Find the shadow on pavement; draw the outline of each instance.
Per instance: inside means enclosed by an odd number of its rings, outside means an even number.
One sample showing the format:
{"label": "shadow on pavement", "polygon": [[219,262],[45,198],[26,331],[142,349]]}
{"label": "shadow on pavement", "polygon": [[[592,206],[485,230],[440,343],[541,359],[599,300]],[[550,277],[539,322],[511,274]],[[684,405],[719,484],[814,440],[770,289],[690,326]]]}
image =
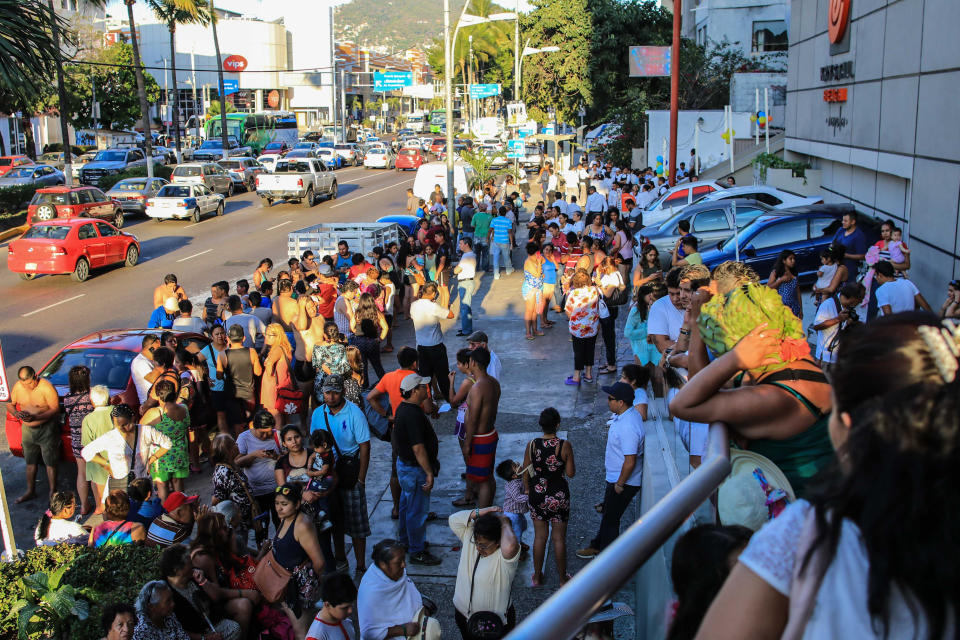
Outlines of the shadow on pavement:
{"label": "shadow on pavement", "polygon": [[192,242],[193,238],[186,236],[159,236],[159,237],[148,239],[141,242],[141,255],[140,262],[143,263],[163,256],[186,246]]}
{"label": "shadow on pavement", "polygon": [[246,208],[253,207],[253,202],[246,200],[230,200],[225,202],[225,214],[230,214]]}

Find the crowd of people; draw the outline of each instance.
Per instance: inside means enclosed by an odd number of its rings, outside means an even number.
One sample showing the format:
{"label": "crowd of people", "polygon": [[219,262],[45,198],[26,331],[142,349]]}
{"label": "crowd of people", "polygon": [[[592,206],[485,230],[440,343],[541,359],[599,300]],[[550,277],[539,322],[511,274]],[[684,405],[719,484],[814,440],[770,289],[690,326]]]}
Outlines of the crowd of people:
{"label": "crowd of people", "polygon": [[[458,200],[456,212],[448,212],[439,184],[428,202],[408,191],[407,210],[422,219],[414,234],[363,255],[341,240],[335,255],[291,257],[279,270],[265,257],[249,280],[214,282],[198,314],[173,273],[155,289],[140,354],[130,363],[136,403],[113,397],[80,365],[69,371],[70,391],[64,398],[29,366],[20,368],[9,408],[23,423],[28,489],[20,501],[34,499],[37,464],[45,463],[52,493],[35,535],[37,544],[79,543],[97,547],[139,543],[162,547],[158,579],[144,584],[137,602],[112,605],[104,613],[105,636],[114,640],[239,640],[257,634],[292,639],[439,637],[436,611],[448,606],[466,639],[502,636],[517,623],[510,585],[532,547],[531,587],[545,585],[547,541],[551,542],[558,585],[569,581],[566,542],[576,464],[571,440],[560,438],[562,415],[548,406],[538,416],[542,435],[527,442],[521,460],[497,458],[497,422],[504,368],[486,332],[474,328],[473,301],[486,272],[495,280],[519,270],[525,340],[539,340],[562,319],[567,323],[574,367],[563,381],[572,388],[596,383],[608,406],[597,534],[575,555],[591,560],[618,538],[622,518],[642,488],[649,396],[663,397],[695,467],[706,449],[709,422],[722,421],[731,429],[734,471],[716,497],[719,524],[694,528],[677,542],[671,571],[678,599],[670,638],[693,638],[705,618],[713,637],[756,629],[749,637],[775,637],[788,627],[799,637],[824,637],[842,626],[845,636],[873,637],[877,620],[896,637],[912,628],[932,637],[953,635],[958,588],[944,516],[959,496],[949,479],[957,474],[957,329],[937,319],[907,276],[910,253],[892,222],[883,223],[880,241],[869,248],[854,213],[845,215],[813,288],[816,317],[805,327],[795,255],[784,251],[765,281],[744,263],[703,266],[694,236],[685,229],[665,268],[656,248],[638,243],[643,207],[664,189],[651,173],[582,162],[558,179],[549,165],[538,175],[542,201],[492,179]],[[405,572],[407,564],[439,566],[425,535],[440,466],[464,479],[447,524],[461,545],[453,602],[432,603]],[[372,544],[366,485],[371,467],[388,468],[396,536]],[[77,467],[76,493],[55,491],[61,403],[70,427]],[[462,459],[442,461],[435,422],[450,409]],[[609,638],[620,603],[600,611],[584,637]],[[939,314],[944,321],[960,317],[960,284],[952,282]],[[442,325],[459,315],[456,334],[467,344],[450,361]],[[191,474],[210,477],[210,504],[185,491]],[[372,438],[390,442],[390,460],[371,458]],[[414,344],[394,344],[394,329],[409,320]],[[634,362],[618,363],[619,344],[628,345]],[[533,545],[522,542],[530,517]],[[353,554],[353,576],[345,549],[348,536]],[[810,615],[814,602],[832,613]],[[92,513],[96,526],[76,522]]]}

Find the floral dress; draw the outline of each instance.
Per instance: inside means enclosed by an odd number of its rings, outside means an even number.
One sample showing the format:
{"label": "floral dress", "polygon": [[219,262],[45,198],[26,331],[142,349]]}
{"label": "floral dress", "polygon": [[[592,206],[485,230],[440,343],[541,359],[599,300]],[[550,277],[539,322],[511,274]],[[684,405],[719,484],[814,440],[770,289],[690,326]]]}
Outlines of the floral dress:
{"label": "floral dress", "polygon": [[571,291],[568,296],[565,307],[568,317],[570,333],[575,337],[588,338],[597,335],[599,323],[599,295],[596,287],[580,287]]}
{"label": "floral dress", "polygon": [[77,460],[81,459],[80,451],[82,447],[81,441],[82,435],[81,431],[83,420],[86,416],[93,412],[94,408],[90,400],[89,392],[81,392],[83,393],[70,394],[66,395],[63,399],[64,408],[70,428],[72,453]]}
{"label": "floral dress", "polygon": [[248,480],[242,472],[224,464],[217,464],[214,470],[212,478],[213,490],[212,497],[219,501],[232,500],[237,506],[244,526],[248,527],[252,526],[252,508],[251,493]]}
{"label": "floral dress", "polygon": [[565,464],[560,455],[563,443],[562,439],[555,437],[549,439],[537,438],[530,443],[531,453],[532,475],[530,482],[529,502],[532,517],[537,520],[555,522],[568,522],[570,510],[570,491],[564,472]]}
{"label": "floral dress", "polygon": [[312,356],[312,364],[316,372],[315,383],[315,393],[318,398],[322,398],[322,383],[327,374],[323,370],[324,364],[328,367],[332,375],[345,375],[352,370],[346,358],[346,344],[336,343],[315,345]]}
{"label": "floral dress", "polygon": [[190,423],[189,412],[187,411],[184,418],[178,421],[173,419],[166,413],[161,410],[161,420],[153,427],[171,439],[172,443],[169,449],[154,465],[150,475],[156,480],[164,481],[174,478],[185,478],[189,476],[188,434]]}

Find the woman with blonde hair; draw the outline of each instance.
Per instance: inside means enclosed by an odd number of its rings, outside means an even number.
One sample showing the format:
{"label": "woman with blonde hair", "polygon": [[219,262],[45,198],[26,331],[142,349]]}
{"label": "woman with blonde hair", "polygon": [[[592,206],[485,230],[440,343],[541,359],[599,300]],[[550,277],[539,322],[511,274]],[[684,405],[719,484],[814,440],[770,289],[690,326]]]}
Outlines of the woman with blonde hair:
{"label": "woman with blonde hair", "polygon": [[266,354],[260,392],[260,404],[269,411],[278,424],[282,424],[281,413],[280,409],[282,405],[277,393],[281,389],[294,389],[290,373],[293,351],[282,326],[278,323],[271,323],[267,328],[265,334],[265,348]]}

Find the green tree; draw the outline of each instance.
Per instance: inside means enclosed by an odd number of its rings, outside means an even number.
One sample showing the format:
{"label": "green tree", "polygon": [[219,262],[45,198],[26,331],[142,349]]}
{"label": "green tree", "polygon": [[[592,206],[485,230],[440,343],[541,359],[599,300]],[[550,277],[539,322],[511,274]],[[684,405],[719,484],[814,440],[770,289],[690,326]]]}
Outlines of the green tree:
{"label": "green tree", "polygon": [[174,125],[175,142],[178,160],[181,156],[181,141],[179,115],[179,93],[178,89],[175,39],[177,25],[194,23],[207,24],[211,18],[205,0],[146,0],[148,5],[160,21],[166,24],[169,32],[169,39],[173,89],[176,97],[172,102],[168,100],[168,106],[171,110],[170,117]]}
{"label": "green tree", "polygon": [[[207,117],[214,118],[221,115],[221,102],[217,100],[212,100],[208,106],[206,113]],[[232,103],[226,103],[226,107],[224,113],[231,113],[236,112],[236,109]]]}
{"label": "green tree", "polygon": [[[130,42],[132,46],[134,68],[139,100],[141,108],[141,121],[143,130],[146,158],[152,158],[152,136],[150,122],[149,105],[139,49],[133,10],[134,0],[124,0],[127,9],[130,32]],[[153,178],[153,164],[148,162],[148,178]]]}
{"label": "green tree", "polygon": [[[51,23],[48,9],[42,0],[0,0],[0,92],[6,93],[29,94],[43,93],[45,85],[54,74],[56,61],[59,54],[59,45],[55,40],[49,27]],[[67,26],[60,19],[55,17],[58,27],[62,29]]]}
{"label": "green tree", "polygon": [[[473,67],[478,69],[480,65],[493,61],[502,50],[512,42],[513,31],[511,22],[498,21],[462,27],[457,31],[457,38],[453,46],[452,56],[455,82],[457,73],[464,84],[472,83],[472,69],[468,68],[470,64],[470,39],[472,35]],[[428,63],[438,76],[443,77],[445,64],[443,38],[433,40],[427,51]],[[471,0],[467,14],[484,17],[504,10],[489,0]]]}

